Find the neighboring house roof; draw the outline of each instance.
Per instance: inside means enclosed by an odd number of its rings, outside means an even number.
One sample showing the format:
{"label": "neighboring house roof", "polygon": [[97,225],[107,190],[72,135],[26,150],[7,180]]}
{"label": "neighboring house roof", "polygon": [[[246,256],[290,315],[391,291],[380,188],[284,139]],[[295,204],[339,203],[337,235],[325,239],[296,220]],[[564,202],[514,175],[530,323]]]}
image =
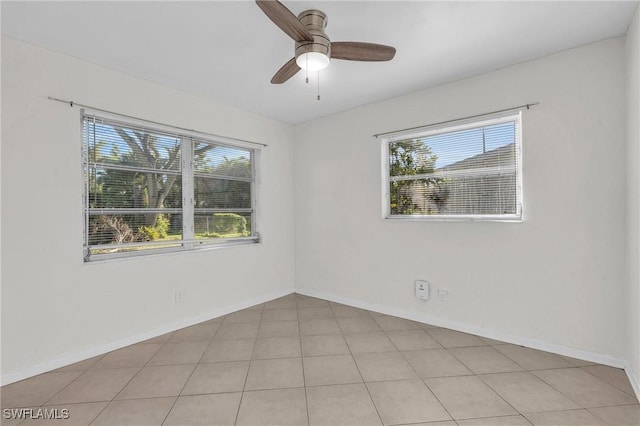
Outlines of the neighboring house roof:
{"label": "neighboring house roof", "polygon": [[482,153],[434,170],[437,172],[442,171],[447,171],[473,169],[477,169],[486,167],[507,166],[513,166],[515,153],[515,143],[510,143],[510,144]]}

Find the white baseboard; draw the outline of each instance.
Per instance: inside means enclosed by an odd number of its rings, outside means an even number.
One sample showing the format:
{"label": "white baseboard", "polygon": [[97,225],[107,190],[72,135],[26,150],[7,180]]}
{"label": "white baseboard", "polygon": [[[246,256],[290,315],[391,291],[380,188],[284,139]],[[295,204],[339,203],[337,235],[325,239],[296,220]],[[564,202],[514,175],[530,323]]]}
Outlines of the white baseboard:
{"label": "white baseboard", "polygon": [[628,362],[615,357],[564,346],[519,336],[515,336],[468,324],[452,321],[423,314],[410,313],[399,309],[381,305],[376,305],[362,302],[357,300],[345,298],[308,289],[296,288],[295,293],[315,297],[355,307],[419,322],[433,325],[505,342],[540,350],[618,368],[624,368],[634,385],[637,394],[639,395],[637,379],[632,379]]}
{"label": "white baseboard", "polygon": [[4,374],[0,378],[0,384],[3,386],[12,383],[47,372],[115,350],[153,338],[179,329],[193,325],[262,303],[294,293],[294,289],[290,288],[265,295],[231,306],[217,309],[202,315],[178,321],[165,326],[129,337],[80,351],[67,354],[63,356],[34,366],[20,371]]}
{"label": "white baseboard", "polygon": [[626,364],[624,368],[628,378],[635,393],[637,399],[640,401],[640,378],[632,368],[629,362],[626,362]]}

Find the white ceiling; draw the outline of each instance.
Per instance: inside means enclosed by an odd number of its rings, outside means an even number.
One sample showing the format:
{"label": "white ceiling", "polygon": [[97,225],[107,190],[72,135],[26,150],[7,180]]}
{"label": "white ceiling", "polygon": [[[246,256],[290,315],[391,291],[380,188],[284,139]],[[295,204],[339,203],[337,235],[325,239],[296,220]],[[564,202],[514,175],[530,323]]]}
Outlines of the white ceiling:
{"label": "white ceiling", "polygon": [[534,1],[530,2],[376,1],[288,1],[284,3],[295,15],[308,8],[320,9],[328,15],[327,33],[332,41],[363,41],[392,45],[398,49],[392,62],[368,63],[335,60],[321,74],[321,101],[316,100],[316,77],[306,86],[303,71],[283,85],[270,85],[271,76],[293,55],[293,42],[267,18],[253,1],[244,1],[42,2],[2,2],[2,32],[9,36],[171,87],[289,123],[297,123],[368,103],[485,72],[594,41],[625,34],[637,1]]}

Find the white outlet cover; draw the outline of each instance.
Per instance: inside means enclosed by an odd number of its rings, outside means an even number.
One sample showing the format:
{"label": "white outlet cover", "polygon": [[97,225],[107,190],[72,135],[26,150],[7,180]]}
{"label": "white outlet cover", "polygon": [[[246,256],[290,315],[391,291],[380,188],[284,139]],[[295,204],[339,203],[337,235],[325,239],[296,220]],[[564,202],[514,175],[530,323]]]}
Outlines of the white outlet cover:
{"label": "white outlet cover", "polygon": [[416,297],[421,300],[425,301],[429,299],[430,291],[430,286],[428,282],[423,280],[416,280],[415,283],[415,297]]}

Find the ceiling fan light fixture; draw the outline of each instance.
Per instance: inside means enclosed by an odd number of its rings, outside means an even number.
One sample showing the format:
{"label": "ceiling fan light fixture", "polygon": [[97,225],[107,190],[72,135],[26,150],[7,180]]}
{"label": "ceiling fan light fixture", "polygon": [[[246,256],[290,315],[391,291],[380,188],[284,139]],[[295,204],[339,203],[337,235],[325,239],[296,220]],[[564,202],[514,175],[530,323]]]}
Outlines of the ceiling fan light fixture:
{"label": "ceiling fan light fixture", "polygon": [[330,58],[325,54],[321,52],[307,52],[299,55],[296,59],[296,63],[301,69],[311,71],[318,71],[323,69],[327,67],[330,62]]}

